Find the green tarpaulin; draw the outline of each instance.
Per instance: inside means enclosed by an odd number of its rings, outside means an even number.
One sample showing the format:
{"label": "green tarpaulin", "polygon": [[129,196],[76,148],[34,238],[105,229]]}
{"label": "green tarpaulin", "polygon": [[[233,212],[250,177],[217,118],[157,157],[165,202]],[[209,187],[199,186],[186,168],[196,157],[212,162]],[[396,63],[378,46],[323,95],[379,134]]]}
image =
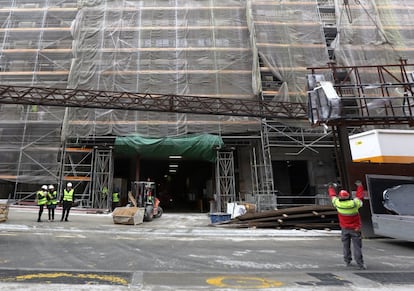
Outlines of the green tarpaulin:
{"label": "green tarpaulin", "polygon": [[189,135],[182,137],[147,138],[140,136],[135,136],[117,137],[115,141],[115,153],[118,154],[130,156],[134,156],[138,155],[144,158],[169,159],[167,158],[172,155],[177,155],[181,156],[185,159],[200,160],[206,160],[212,162],[216,161],[216,152],[215,148],[222,146],[223,144],[221,137],[204,133],[203,135]]}

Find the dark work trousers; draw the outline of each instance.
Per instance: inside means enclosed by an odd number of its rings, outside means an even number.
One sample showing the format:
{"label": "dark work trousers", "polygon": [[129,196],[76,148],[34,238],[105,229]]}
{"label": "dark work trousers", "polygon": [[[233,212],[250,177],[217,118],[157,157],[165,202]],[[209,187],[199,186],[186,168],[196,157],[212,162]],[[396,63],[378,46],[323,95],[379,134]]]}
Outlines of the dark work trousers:
{"label": "dark work trousers", "polygon": [[118,207],[119,203],[120,202],[112,202],[112,211],[114,211],[114,209]]}
{"label": "dark work trousers", "polygon": [[41,217],[44,209],[44,205],[39,205],[38,220],[36,221],[41,222]]}
{"label": "dark work trousers", "polygon": [[343,228],[341,231],[341,238],[343,245],[343,252],[344,260],[347,264],[351,262],[352,260],[351,246],[351,242],[352,240],[353,255],[355,260],[358,265],[359,266],[363,266],[364,264],[362,252],[362,243],[361,232],[350,229]]}
{"label": "dark work trousers", "polygon": [[48,217],[49,221],[53,221],[54,219],[55,210],[56,206],[55,204],[51,204],[53,205],[49,205],[47,206],[48,210]]}
{"label": "dark work trousers", "polygon": [[66,222],[67,221],[68,221],[69,212],[72,206],[72,201],[63,201],[63,207],[61,220],[62,222],[64,218]]}

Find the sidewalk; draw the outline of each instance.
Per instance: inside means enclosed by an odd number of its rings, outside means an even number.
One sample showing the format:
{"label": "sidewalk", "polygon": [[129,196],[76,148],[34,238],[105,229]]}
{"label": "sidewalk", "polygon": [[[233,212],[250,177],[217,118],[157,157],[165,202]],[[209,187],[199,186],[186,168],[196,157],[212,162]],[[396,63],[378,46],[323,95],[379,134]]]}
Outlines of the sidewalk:
{"label": "sidewalk", "polygon": [[60,222],[62,210],[59,206],[55,211],[55,221],[48,222],[48,215],[47,208],[43,213],[42,218],[42,222],[37,222],[38,208],[31,206],[17,206],[11,205],[9,208],[8,220],[4,222],[0,223],[0,231],[20,231],[43,232],[51,231],[68,232],[96,232],[132,234],[135,233],[145,233],[149,235],[180,236],[218,236],[223,237],[227,236],[232,237],[291,237],[328,236],[339,236],[339,231],[319,230],[293,230],[259,229],[235,228],[211,226],[209,217],[207,213],[166,213],[150,222],[146,222],[136,225],[130,225],[114,224],[111,213],[103,213],[99,214],[89,209],[81,208],[71,208],[68,222]]}

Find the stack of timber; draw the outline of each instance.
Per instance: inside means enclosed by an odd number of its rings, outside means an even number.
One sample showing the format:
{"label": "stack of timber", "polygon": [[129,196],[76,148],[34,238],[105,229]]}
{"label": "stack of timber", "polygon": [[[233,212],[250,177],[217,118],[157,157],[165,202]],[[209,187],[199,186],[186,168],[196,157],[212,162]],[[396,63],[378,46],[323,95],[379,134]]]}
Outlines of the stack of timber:
{"label": "stack of timber", "polygon": [[265,228],[288,229],[339,229],[338,218],[336,209],[332,206],[318,205],[313,205],[311,206],[304,206],[275,210],[271,210],[258,213],[247,213],[243,215],[224,222],[213,223],[212,226],[242,228]]}
{"label": "stack of timber", "polygon": [[0,203],[0,222],[2,222],[7,221],[8,217],[9,206],[6,204]]}

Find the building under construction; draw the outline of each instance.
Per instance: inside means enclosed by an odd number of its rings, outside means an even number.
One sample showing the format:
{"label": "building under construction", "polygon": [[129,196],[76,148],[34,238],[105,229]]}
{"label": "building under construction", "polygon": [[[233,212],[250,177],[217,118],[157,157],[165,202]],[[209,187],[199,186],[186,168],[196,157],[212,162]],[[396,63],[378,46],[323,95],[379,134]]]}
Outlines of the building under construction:
{"label": "building under construction", "polygon": [[[121,201],[125,203],[131,182],[149,178],[156,182],[165,207],[171,202],[171,209],[205,211],[209,209],[209,201],[216,200],[218,211],[222,210],[226,202],[241,200],[254,203],[261,210],[293,205],[321,203],[319,198],[325,194],[326,182],[341,179],[337,169],[338,154],[335,148],[335,136],[330,127],[313,127],[307,114],[308,91],[313,80],[327,80],[336,83],[347,80],[347,91],[354,100],[348,104],[358,115],[369,114],[367,104],[355,103],[355,99],[376,97],[374,101],[389,96],[412,97],[410,74],[414,67],[406,64],[414,63],[414,9],[409,0],[219,0],[0,0],[0,87],[12,86],[69,89],[73,96],[85,89],[101,97],[100,92],[147,94],[155,100],[162,95],[193,96],[207,100],[255,100],[303,105],[294,119],[287,108],[280,106],[274,116],[261,117],[238,114],[207,114],[215,105],[203,107],[203,102],[188,107],[184,113],[156,107],[144,110],[123,110],[116,106],[117,98],[109,98],[105,104],[78,106],[50,106],[40,103],[1,102],[0,109],[0,195],[19,203],[34,201],[34,192],[43,184],[55,184],[60,190],[68,181],[75,185],[76,198],[82,207],[108,208],[112,191],[117,187],[121,192]],[[377,102],[376,115],[382,128],[404,127],[407,122],[381,123],[381,118],[402,113],[411,117],[411,107],[405,103],[392,113],[384,112],[384,103]],[[382,84],[397,83],[383,76],[375,65],[403,64],[392,68],[410,78],[398,81],[399,89],[383,90]],[[360,132],[366,124],[357,120],[346,130]],[[360,70],[349,70],[358,66],[365,67]]]}

